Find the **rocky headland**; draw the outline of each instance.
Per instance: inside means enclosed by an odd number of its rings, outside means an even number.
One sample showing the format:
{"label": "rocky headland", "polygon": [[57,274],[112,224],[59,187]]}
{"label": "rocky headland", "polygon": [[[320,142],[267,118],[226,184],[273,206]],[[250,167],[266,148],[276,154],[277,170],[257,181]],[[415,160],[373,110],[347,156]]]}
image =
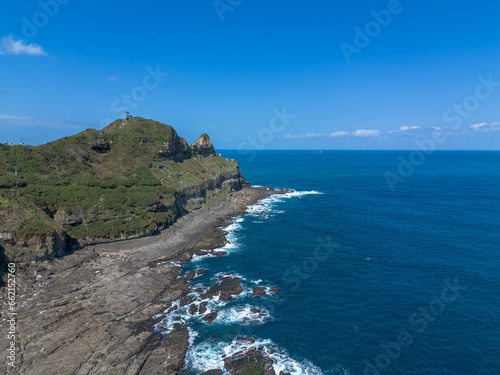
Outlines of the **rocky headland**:
{"label": "rocky headland", "polygon": [[[0,366],[0,371],[10,374],[175,374],[183,365],[188,345],[188,328],[180,322],[174,325],[168,334],[163,335],[153,328],[163,317],[153,318],[166,310],[177,300],[186,306],[192,303],[188,280],[205,272],[200,270],[179,277],[179,269],[175,262],[188,262],[196,251],[222,247],[226,235],[220,228],[235,216],[244,214],[246,207],[271,194],[281,193],[272,189],[244,186],[241,190],[231,193],[223,200],[184,216],[157,236],[85,247],[67,256],[44,262],[20,264],[18,271],[18,318],[17,364],[15,368],[8,367],[5,363]],[[238,279],[230,276],[221,276],[219,282],[209,288],[203,298],[209,299],[215,296],[225,299],[242,292]],[[192,314],[203,314],[206,321],[214,321],[218,312],[207,314],[202,306]],[[6,337],[8,327],[3,320],[0,335]],[[4,309],[6,300],[2,293]]]}
{"label": "rocky headland", "polygon": [[[175,309],[185,308],[192,315],[199,315],[209,324],[217,318],[219,310],[212,311],[206,307],[210,300],[228,301],[242,292],[240,278],[222,274],[217,282],[194,296],[188,282],[205,273],[204,269],[193,270],[182,276],[180,263],[187,262],[195,255],[226,255],[220,249],[226,242],[224,228],[234,217],[245,214],[247,207],[270,195],[285,192],[274,188],[252,187],[244,181],[236,161],[223,158],[215,151],[208,135],[203,133],[191,146],[171,126],[138,117],[128,121],[117,120],[101,131],[90,129],[79,134],[37,147],[0,145],[0,268],[5,284],[7,264],[15,264],[16,287],[14,308],[16,312],[15,365],[0,363],[0,372],[8,374],[40,375],[65,374],[175,374],[182,368],[188,346],[189,332],[181,317],[175,315]],[[224,359],[226,368],[231,374],[272,374],[272,359],[261,349],[255,348]],[[7,337],[11,326],[7,321],[10,300],[4,283],[0,297],[1,308],[0,337]],[[280,288],[260,288],[253,289],[253,298],[280,292]],[[165,315],[173,317],[166,330],[157,329],[164,321]],[[250,313],[255,317],[265,318],[266,313],[254,308]],[[247,357],[255,361],[246,365],[238,364]]]}

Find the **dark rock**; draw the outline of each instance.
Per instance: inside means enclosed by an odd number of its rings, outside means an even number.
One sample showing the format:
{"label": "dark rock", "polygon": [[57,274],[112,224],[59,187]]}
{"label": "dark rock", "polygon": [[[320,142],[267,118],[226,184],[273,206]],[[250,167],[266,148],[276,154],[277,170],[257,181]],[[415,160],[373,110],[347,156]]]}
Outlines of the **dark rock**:
{"label": "dark rock", "polygon": [[198,250],[194,252],[195,255],[200,256],[209,255],[213,255],[219,257],[226,255],[227,253],[223,251],[216,251],[212,250],[202,249],[203,250]]}
{"label": "dark rock", "polygon": [[279,375],[292,375],[289,373],[285,373],[282,371],[280,371]]}
{"label": "dark rock", "polygon": [[197,269],[196,272],[196,276],[200,276],[206,273],[207,271],[205,269],[201,268],[199,269]]}
{"label": "dark rock", "polygon": [[281,288],[279,287],[274,287],[270,289],[270,292],[276,293],[280,293],[281,292]]}
{"label": "dark rock", "polygon": [[[272,366],[273,364],[273,360],[263,352],[263,348],[259,347],[260,348],[251,348],[244,352],[238,352],[230,356],[224,358],[224,368],[232,375],[256,374],[271,375],[275,375],[275,372]],[[248,339],[244,340],[248,342]]]}
{"label": "dark rock", "polygon": [[198,306],[194,304],[192,304],[189,308],[188,313],[189,311],[190,315],[194,315],[198,310]]}
{"label": "dark rock", "polygon": [[254,314],[256,314],[256,316],[254,316],[251,318],[244,318],[243,320],[244,322],[251,321],[257,318],[257,319],[266,317],[269,314],[264,313],[260,310],[255,308],[251,308],[250,311]]}
{"label": "dark rock", "polygon": [[208,303],[204,302],[200,304],[199,310],[199,314],[204,314],[207,310],[207,304]]}
{"label": "dark rock", "polygon": [[203,319],[207,322],[209,323],[213,321],[217,318],[217,315],[220,310],[218,308],[216,311],[205,315]]}
{"label": "dark rock", "polygon": [[196,275],[196,271],[194,270],[192,270],[188,272],[185,277],[188,281],[193,279]]}
{"label": "dark rock", "polygon": [[91,149],[99,153],[105,153],[109,151],[110,149],[110,144],[103,139],[97,139],[90,145]]}
{"label": "dark rock", "polygon": [[[152,350],[142,366],[141,373],[148,374],[159,374],[157,373],[173,374],[177,372],[183,364],[188,345],[188,331],[184,325],[179,325],[162,340],[160,347]],[[169,358],[169,360],[165,362],[165,358]]]}
{"label": "dark rock", "polygon": [[173,311],[177,310],[178,308],[178,306],[176,305],[171,307],[167,310],[166,314],[168,314],[172,312]]}
{"label": "dark rock", "polygon": [[221,375],[223,374],[222,370],[218,369],[213,369],[215,370],[210,370],[203,373],[200,375]]}
{"label": "dark rock", "polygon": [[187,296],[181,300],[180,303],[180,307],[185,306],[195,301],[196,299],[196,297],[192,296]]}
{"label": "dark rock", "polygon": [[264,296],[266,293],[266,288],[264,287],[255,287],[253,288],[252,297],[260,296]]}
{"label": "dark rock", "polygon": [[216,295],[219,295],[219,299],[223,301],[230,301],[232,295],[237,295],[241,293],[243,289],[242,290],[240,279],[236,277],[228,276],[222,276],[218,278],[222,281],[212,286],[209,290],[208,290],[206,294],[208,298],[212,298]]}

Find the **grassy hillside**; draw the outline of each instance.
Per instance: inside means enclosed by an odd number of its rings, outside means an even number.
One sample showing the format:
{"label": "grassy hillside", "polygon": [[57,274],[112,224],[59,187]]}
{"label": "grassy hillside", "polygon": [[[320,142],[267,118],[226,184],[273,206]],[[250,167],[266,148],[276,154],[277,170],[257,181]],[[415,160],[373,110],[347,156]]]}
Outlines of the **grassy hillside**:
{"label": "grassy hillside", "polygon": [[176,214],[172,210],[181,189],[201,185],[216,178],[220,173],[238,170],[238,164],[215,153],[210,143],[206,146],[206,134],[202,135],[205,149],[202,155],[195,146],[190,147],[171,126],[138,117],[124,124],[119,119],[100,131],[89,129],[78,134],[39,146],[38,147],[0,145],[0,232],[13,233],[17,244],[17,255],[30,251],[44,251],[51,244],[43,244],[48,239],[53,241],[55,234],[61,234],[76,241],[93,237],[122,238],[129,235],[151,233],[171,222]]}

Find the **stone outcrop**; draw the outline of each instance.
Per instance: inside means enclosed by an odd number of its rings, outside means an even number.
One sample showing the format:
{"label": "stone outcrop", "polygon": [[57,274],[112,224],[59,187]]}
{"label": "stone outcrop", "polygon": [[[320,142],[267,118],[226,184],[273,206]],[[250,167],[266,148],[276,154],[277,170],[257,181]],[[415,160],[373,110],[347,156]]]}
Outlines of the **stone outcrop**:
{"label": "stone outcrop", "polygon": [[210,323],[214,321],[217,317],[217,315],[220,310],[218,308],[215,312],[209,313],[204,316],[203,320],[208,323]]}
{"label": "stone outcrop", "polygon": [[273,366],[274,361],[266,352],[263,347],[251,347],[243,351],[239,351],[229,356],[223,356],[224,364],[224,368],[232,375],[256,374],[271,375],[276,375]]}
{"label": "stone outcrop", "polygon": [[221,375],[223,374],[222,370],[218,369],[213,369],[215,370],[210,370],[203,373],[200,375]]}
{"label": "stone outcrop", "polygon": [[173,140],[168,140],[163,143],[163,149],[159,150],[158,155],[163,158],[171,158],[177,160],[182,160],[188,158],[192,156],[192,150],[185,139],[177,136],[172,139]]}
{"label": "stone outcrop", "polygon": [[264,287],[254,287],[252,291],[252,297],[263,296],[265,296],[268,292],[271,293],[279,293],[281,292],[281,288],[279,287],[274,287],[270,288]]}
{"label": "stone outcrop", "polygon": [[211,287],[201,298],[208,298],[212,299],[215,296],[219,296],[219,300],[224,301],[230,301],[232,296],[240,294],[243,291],[239,277],[227,276],[220,276],[220,281]]}
{"label": "stone outcrop", "polygon": [[108,142],[104,139],[95,139],[95,141],[90,145],[91,149],[99,153],[105,153],[109,151],[110,151],[111,147],[109,142]]}
{"label": "stone outcrop", "polygon": [[210,140],[209,136],[205,133],[200,136],[198,140],[191,144],[190,148],[192,149],[194,153],[205,156],[213,154],[215,154],[215,151],[213,145]]}

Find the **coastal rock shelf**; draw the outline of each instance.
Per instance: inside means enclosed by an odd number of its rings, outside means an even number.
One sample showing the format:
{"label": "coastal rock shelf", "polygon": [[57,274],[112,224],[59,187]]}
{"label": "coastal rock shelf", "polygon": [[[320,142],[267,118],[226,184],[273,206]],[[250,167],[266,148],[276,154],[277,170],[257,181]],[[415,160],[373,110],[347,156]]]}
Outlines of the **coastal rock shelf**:
{"label": "coastal rock shelf", "polygon": [[[18,322],[18,342],[16,348],[18,363],[17,368],[7,368],[6,363],[0,364],[0,373],[31,375],[76,374],[174,374],[182,367],[188,346],[189,330],[180,318],[173,323],[170,332],[161,335],[154,327],[164,318],[164,313],[173,304],[191,295],[187,277],[179,275],[179,262],[188,262],[196,251],[220,247],[224,242],[224,232],[218,229],[231,218],[245,213],[246,207],[277,191],[244,186],[242,190],[230,193],[222,200],[183,216],[172,226],[157,236],[86,247],[70,255],[40,264],[23,264],[18,266]],[[230,297],[238,289],[235,281],[226,281],[235,284],[227,289],[223,279],[217,289],[219,293],[224,288]],[[209,312],[206,305],[200,304],[195,315],[205,316]],[[0,335],[7,336],[7,325],[0,326]],[[1,294],[2,304],[6,304],[6,294]],[[204,272],[198,269],[195,273],[200,276]]]}

